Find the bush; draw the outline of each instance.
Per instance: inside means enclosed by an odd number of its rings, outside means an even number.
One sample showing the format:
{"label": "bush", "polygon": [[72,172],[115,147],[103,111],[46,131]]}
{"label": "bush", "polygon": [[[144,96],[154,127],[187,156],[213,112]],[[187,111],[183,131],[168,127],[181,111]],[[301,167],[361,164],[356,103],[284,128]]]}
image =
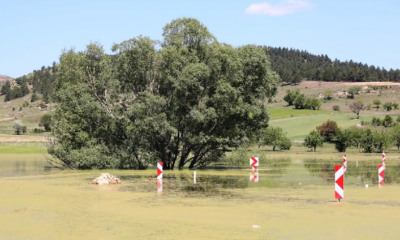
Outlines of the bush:
{"label": "bush", "polygon": [[42,126],[44,127],[46,132],[52,131],[51,130],[51,114],[47,113],[43,115],[40,119],[39,125],[40,127]]}
{"label": "bush", "polygon": [[31,97],[31,102],[36,102],[34,101],[39,100],[39,98],[37,94],[35,93],[33,93]]}
{"label": "bush", "polygon": [[383,106],[383,108],[387,110],[387,111],[391,111],[393,107],[393,103],[389,102],[386,102]]}
{"label": "bush", "polygon": [[340,111],[340,107],[337,105],[335,105],[331,108],[335,111]]}
{"label": "bush", "polygon": [[35,128],[34,127],[33,133],[41,133],[45,132],[43,129]]}
{"label": "bush", "polygon": [[321,102],[318,99],[314,98],[307,98],[305,102],[303,107],[306,109],[308,109],[319,110],[321,106]]}
{"label": "bush", "polygon": [[361,88],[360,86],[352,86],[354,87],[350,87],[348,91],[349,95],[348,94],[348,98],[354,99],[354,96],[360,92]]}
{"label": "bush", "polygon": [[287,92],[285,96],[284,95],[284,99],[288,104],[289,106],[294,104],[294,102],[296,98],[300,93],[300,91],[301,90],[297,89],[292,91],[291,90],[287,90]]}
{"label": "bush", "polygon": [[366,107],[367,110],[371,110],[371,104],[369,103]]}
{"label": "bush", "polygon": [[312,130],[309,134],[304,140],[304,144],[303,144],[305,147],[312,148],[315,153],[317,147],[322,147],[323,145],[323,139],[320,134],[316,130]]}
{"label": "bush", "polygon": [[383,126],[386,127],[391,127],[393,123],[393,118],[391,116],[387,115],[386,115],[382,123]]}
{"label": "bush", "polygon": [[397,122],[400,122],[400,116],[397,117]]}
{"label": "bush", "polygon": [[382,124],[382,122],[380,118],[374,117],[373,116],[371,124],[374,126],[381,126]]}
{"label": "bush", "polygon": [[19,135],[25,133],[26,133],[27,127],[26,129],[26,125],[25,127],[20,120],[16,120],[13,122],[13,126],[12,127],[14,128],[15,134]]}
{"label": "bush", "polygon": [[399,105],[398,103],[393,103],[393,107],[395,110],[398,109]]}
{"label": "bush", "polygon": [[335,139],[335,149],[340,152],[346,152],[346,149],[351,146],[351,140],[350,135],[348,131],[343,131],[339,130],[336,132]]}
{"label": "bush", "polygon": [[324,98],[327,100],[332,100],[334,95],[333,91],[331,90],[326,90],[324,94]]}
{"label": "bush", "polygon": [[339,129],[339,128],[336,122],[334,121],[327,120],[326,122],[316,128],[321,136],[327,141],[331,141],[332,139],[336,134],[336,133]]}
{"label": "bush", "polygon": [[302,93],[298,95],[297,95],[293,103],[296,109],[303,109],[305,104],[306,99],[304,94]]}
{"label": "bush", "polygon": [[380,108],[381,100],[379,99],[375,99],[373,100],[373,104],[374,104],[376,109],[378,110]]}

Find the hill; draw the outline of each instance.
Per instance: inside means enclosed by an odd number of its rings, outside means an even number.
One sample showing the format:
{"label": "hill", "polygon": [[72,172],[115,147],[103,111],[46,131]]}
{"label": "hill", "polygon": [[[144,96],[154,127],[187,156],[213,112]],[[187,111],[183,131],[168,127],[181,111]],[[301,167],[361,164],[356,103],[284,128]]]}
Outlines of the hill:
{"label": "hill", "polygon": [[11,81],[13,78],[10,77],[5,75],[0,75],[0,83],[5,83],[7,81]]}

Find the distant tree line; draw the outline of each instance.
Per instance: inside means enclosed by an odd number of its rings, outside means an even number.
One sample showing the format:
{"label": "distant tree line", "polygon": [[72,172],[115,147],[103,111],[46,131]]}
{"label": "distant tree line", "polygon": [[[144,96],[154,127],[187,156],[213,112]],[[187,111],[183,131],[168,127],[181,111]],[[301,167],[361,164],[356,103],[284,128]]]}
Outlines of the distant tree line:
{"label": "distant tree line", "polygon": [[[19,84],[12,87],[10,81],[8,81],[2,86],[1,91],[1,95],[5,95],[5,99],[4,100],[5,102],[18,98],[25,96],[30,92],[26,82],[21,82],[19,78],[17,78],[16,81],[17,84]],[[19,82],[21,83],[20,85]]]}
{"label": "distant tree line", "polygon": [[332,61],[327,55],[315,55],[303,50],[285,48],[267,47],[264,46],[265,51],[270,55],[272,69],[279,74],[283,82],[290,84],[298,84],[304,79],[310,80],[331,81],[367,82],[372,81],[385,81],[400,82],[400,69],[393,70],[395,69],[386,70],[385,68],[376,67],[373,65],[369,65],[352,61],[352,60],[343,62],[336,59]]}

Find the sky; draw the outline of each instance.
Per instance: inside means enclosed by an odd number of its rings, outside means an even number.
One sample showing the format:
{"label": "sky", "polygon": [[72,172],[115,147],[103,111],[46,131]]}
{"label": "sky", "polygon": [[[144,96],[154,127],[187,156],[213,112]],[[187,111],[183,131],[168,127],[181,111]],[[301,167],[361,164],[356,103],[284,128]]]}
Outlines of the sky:
{"label": "sky", "polygon": [[111,1],[95,0],[35,0],[0,0],[0,75],[6,75],[16,78],[58,61],[63,49],[74,48],[79,51],[83,51],[86,45],[92,42],[100,42],[109,53],[112,45],[140,35],[147,36],[153,39],[162,40],[162,27],[174,19],[185,17],[195,18],[202,22],[219,41],[236,46],[251,44],[302,49],[314,54],[327,54],[332,60],[336,58],[342,61],[351,60],[391,69],[400,68],[400,45],[400,25],[400,1],[396,0],[375,1],[365,0],[235,0],[228,1],[222,0],[185,1],[181,0],[151,0],[141,1],[115,0]]}

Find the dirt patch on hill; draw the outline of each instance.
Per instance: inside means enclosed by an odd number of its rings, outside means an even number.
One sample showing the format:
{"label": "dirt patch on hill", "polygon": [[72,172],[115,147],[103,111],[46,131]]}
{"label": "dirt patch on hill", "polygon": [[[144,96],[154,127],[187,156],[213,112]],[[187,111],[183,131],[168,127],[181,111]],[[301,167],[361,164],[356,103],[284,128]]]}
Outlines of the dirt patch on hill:
{"label": "dirt patch on hill", "polygon": [[303,81],[297,86],[302,87],[306,87],[311,88],[324,86],[322,87],[329,87],[348,86],[385,86],[383,85],[392,86],[400,86],[400,83],[388,82],[329,82],[311,81]]}

